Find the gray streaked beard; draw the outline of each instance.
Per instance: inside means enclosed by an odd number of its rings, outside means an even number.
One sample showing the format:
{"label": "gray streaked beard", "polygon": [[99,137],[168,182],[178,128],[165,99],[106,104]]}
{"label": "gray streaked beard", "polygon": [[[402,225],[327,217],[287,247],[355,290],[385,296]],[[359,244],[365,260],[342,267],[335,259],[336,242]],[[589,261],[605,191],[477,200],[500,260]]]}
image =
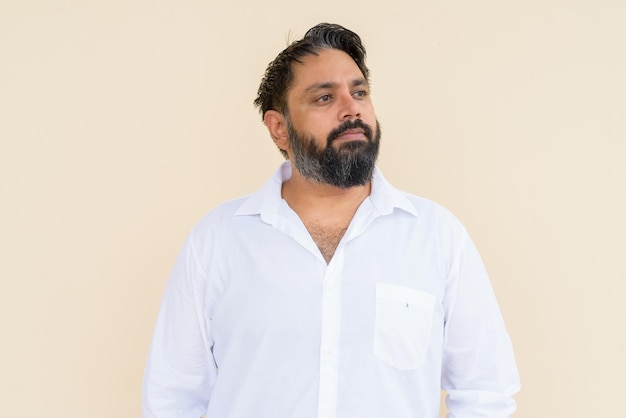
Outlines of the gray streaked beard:
{"label": "gray streaked beard", "polygon": [[[292,125],[290,118],[286,114],[286,121],[290,145],[294,156],[294,166],[302,176],[318,183],[325,184],[344,189],[367,184],[371,179],[379,151],[381,131],[377,120],[376,125],[376,132],[374,133],[371,127],[358,119],[344,122],[340,126],[329,133],[325,148],[319,148],[313,136],[307,137],[298,133]],[[333,147],[332,142],[347,130],[356,128],[362,128],[367,141],[352,141],[342,144],[338,147]]]}

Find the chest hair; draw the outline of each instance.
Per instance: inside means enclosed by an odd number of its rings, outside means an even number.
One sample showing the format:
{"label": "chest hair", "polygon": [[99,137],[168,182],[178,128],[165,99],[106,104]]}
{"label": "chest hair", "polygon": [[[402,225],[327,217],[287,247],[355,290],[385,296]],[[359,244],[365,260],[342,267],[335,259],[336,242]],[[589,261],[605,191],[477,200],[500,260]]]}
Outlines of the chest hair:
{"label": "chest hair", "polygon": [[330,262],[339,243],[347,229],[347,225],[333,226],[310,225],[306,225],[307,229],[313,240],[316,244],[324,258],[327,264]]}

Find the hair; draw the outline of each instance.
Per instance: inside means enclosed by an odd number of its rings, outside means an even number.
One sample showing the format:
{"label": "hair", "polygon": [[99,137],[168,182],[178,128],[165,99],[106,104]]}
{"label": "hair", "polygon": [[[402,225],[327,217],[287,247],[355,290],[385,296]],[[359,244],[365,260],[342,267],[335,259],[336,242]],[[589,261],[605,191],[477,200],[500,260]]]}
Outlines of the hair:
{"label": "hair", "polygon": [[[365,78],[369,83],[369,70],[365,64],[366,52],[359,36],[355,33],[337,24],[320,23],[307,31],[302,39],[293,42],[285,49],[269,64],[261,81],[254,104],[258,108],[263,120],[268,110],[275,110],[286,115],[288,111],[287,106],[287,93],[293,80],[292,64],[295,62],[302,63],[301,59],[308,55],[317,55],[321,49],[338,49],[348,54],[355,62]],[[286,152],[281,149],[281,153],[286,156]]]}

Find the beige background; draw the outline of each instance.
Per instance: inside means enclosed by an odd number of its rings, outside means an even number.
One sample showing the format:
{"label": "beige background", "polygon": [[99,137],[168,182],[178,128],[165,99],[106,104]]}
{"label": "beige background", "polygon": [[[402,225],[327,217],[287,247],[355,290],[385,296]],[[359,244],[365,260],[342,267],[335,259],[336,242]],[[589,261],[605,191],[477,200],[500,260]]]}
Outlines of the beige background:
{"label": "beige background", "polygon": [[468,227],[486,262],[516,349],[523,382],[517,418],[626,417],[625,265],[626,209],[626,3],[622,0],[444,1],[298,2],[282,0],[233,2],[159,0],[69,1],[0,0],[0,416],[94,417],[139,417],[140,381],[161,294],[171,266],[187,232],[203,213],[222,201],[252,191],[262,184],[281,160],[251,103],[265,66],[286,43],[320,20],[342,23],[362,35],[369,52],[375,104],[383,129],[382,170],[396,186],[435,200],[452,209]]}

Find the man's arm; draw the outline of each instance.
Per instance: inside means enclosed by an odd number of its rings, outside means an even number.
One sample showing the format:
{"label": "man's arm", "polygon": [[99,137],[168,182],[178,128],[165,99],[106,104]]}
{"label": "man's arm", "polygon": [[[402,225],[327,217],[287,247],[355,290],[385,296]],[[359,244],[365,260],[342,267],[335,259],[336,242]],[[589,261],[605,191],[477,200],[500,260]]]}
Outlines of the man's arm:
{"label": "man's arm", "polygon": [[478,252],[465,232],[458,245],[449,274],[445,300],[446,316],[443,361],[442,387],[448,392],[446,403],[450,412],[447,418],[507,418],[517,409],[513,396],[520,388],[519,377],[510,340],[508,335],[490,283]]}
{"label": "man's arm", "polygon": [[217,372],[210,349],[208,323],[204,315],[201,286],[205,281],[205,272],[198,262],[190,236],[178,257],[165,291],[158,318],[144,376],[143,387],[142,418],[159,418],[200,417],[206,413],[212,385]]}

